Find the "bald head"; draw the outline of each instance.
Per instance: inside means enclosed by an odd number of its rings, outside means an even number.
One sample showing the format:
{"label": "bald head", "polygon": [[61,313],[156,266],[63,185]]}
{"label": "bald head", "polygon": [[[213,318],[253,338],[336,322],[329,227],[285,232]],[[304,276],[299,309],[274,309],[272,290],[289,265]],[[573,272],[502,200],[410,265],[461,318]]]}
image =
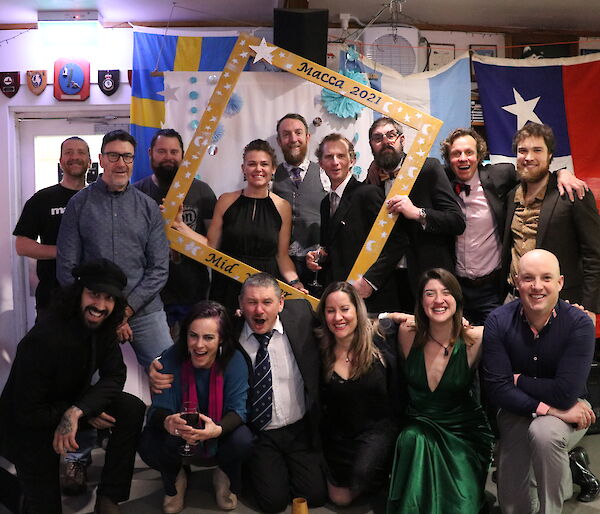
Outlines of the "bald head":
{"label": "bald head", "polygon": [[558,300],[560,292],[563,286],[564,279],[560,272],[559,262],[555,255],[543,249],[535,249],[525,254],[519,261],[516,283],[525,313],[532,322],[532,317],[539,318],[548,318]]}

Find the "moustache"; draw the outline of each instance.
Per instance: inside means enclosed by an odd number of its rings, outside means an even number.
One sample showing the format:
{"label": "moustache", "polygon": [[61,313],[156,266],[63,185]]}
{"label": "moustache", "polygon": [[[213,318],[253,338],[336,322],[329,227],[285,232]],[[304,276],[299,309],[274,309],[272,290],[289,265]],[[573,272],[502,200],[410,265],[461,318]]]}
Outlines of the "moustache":
{"label": "moustache", "polygon": [[98,314],[107,317],[109,313],[107,309],[102,310],[98,309],[95,307],[90,305],[85,308],[85,310],[95,314]]}

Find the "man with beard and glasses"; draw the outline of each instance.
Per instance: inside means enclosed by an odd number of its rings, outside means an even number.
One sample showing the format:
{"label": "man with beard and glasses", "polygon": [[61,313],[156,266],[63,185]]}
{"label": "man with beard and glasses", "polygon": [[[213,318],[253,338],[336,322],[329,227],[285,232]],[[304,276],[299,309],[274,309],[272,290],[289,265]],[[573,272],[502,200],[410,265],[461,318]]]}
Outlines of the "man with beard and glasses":
{"label": "man with beard and glasses", "polygon": [[[209,275],[207,267],[172,249],[170,253],[168,281],[161,293],[172,337],[176,341],[179,325],[194,304],[208,296],[209,284]],[[182,138],[178,132],[172,129],[161,129],[153,136],[149,150],[150,161],[153,174],[135,183],[134,186],[152,198],[160,205],[165,197],[183,159],[184,151]],[[194,179],[183,202],[183,221],[193,230],[206,237],[208,227],[212,218],[216,199],[214,192],[205,182]]]}
{"label": "man with beard and glasses", "polygon": [[[388,200],[387,205],[389,212],[401,214],[389,238],[398,237],[399,230],[408,234],[410,244],[404,256],[399,254],[393,256],[398,265],[391,278],[396,281],[400,297],[400,310],[411,313],[414,308],[414,295],[419,277],[426,270],[440,267],[454,273],[454,238],[465,230],[465,218],[457,202],[449,181],[441,165],[436,159],[427,157],[409,195],[397,195]],[[403,150],[404,136],[401,124],[391,118],[383,117],[375,121],[369,131],[369,140],[374,159],[369,169],[366,182],[382,187],[387,195],[406,155]],[[385,258],[380,258],[369,270],[369,275],[382,282],[381,277],[390,273]],[[372,284],[361,278],[355,285],[361,295],[367,299],[373,291]],[[395,251],[389,240],[382,252],[383,257]]]}
{"label": "man with beard and glasses", "polygon": [[277,141],[282,151],[285,161],[278,166],[274,175],[272,188],[273,192],[288,201],[292,207],[292,232],[289,253],[295,265],[301,282],[306,285],[313,281],[314,277],[312,272],[306,267],[305,258],[307,252],[318,248],[320,229],[320,203],[330,189],[329,180],[325,174],[321,173],[319,165],[308,158],[308,146],[310,139],[307,122],[300,114],[288,113],[277,122]]}
{"label": "man with beard and glasses", "polygon": [[556,175],[549,172],[555,146],[554,134],[549,126],[530,122],[518,131],[513,140],[513,148],[517,156],[517,172],[520,182],[510,193],[507,200],[507,211],[503,241],[502,276],[508,279],[510,286],[516,287],[515,278],[517,273],[519,260],[525,253],[536,248],[542,248],[551,252],[557,257],[564,275],[564,285],[560,292],[560,298],[582,305],[592,312],[600,314],[600,218],[593,193],[589,190],[582,199],[577,197],[571,202],[568,197],[559,195]]}
{"label": "man with beard and glasses", "polygon": [[78,136],[72,136],[63,141],[61,145],[61,153],[59,162],[63,175],[60,183],[40,190],[33,195],[25,204],[18,222],[13,232],[16,237],[15,244],[17,254],[37,260],[37,274],[39,281],[36,291],[36,309],[38,313],[48,306],[54,290],[58,288],[58,283],[56,279],[56,242],[63,213],[70,198],[85,186],[85,175],[91,164],[89,148],[86,142]]}
{"label": "man with beard and glasses", "polygon": [[126,302],[122,294],[128,279],[119,267],[106,258],[85,262],[73,270],[74,284],[65,289],[18,345],[8,380],[0,398],[0,454],[14,463],[23,494],[23,506],[18,512],[60,514],[62,509],[59,482],[59,456],[79,449],[81,435],[94,429],[110,429],[104,465],[98,487],[94,513],[111,514],[120,512],[117,504],[128,499],[133,471],[136,449],[143,421],[145,406],[139,398],[123,392],[126,376],[126,370],[116,335],[116,328],[122,321]]}

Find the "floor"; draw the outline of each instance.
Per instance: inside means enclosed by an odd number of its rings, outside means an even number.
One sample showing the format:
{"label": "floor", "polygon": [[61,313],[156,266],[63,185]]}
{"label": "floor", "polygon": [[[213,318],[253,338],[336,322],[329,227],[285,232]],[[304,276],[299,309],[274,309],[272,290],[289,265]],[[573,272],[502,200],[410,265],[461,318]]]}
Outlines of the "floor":
{"label": "floor", "polygon": [[[123,514],[146,514],[161,513],[163,493],[159,474],[149,468],[138,458],[136,462],[130,500],[120,506]],[[215,502],[212,487],[211,470],[192,467],[192,474],[188,486],[184,514],[197,513],[221,513]],[[77,497],[63,497],[63,514],[92,513],[95,499],[94,487],[99,478],[104,456],[103,451],[97,448],[94,452],[94,461],[89,470],[88,478],[90,485],[88,493]],[[339,508],[329,505],[321,508],[309,509],[311,513],[318,514],[339,513],[350,514],[385,513],[385,498],[383,494],[371,498],[367,498],[348,508]],[[600,478],[600,433],[584,437],[582,444],[590,454],[592,471]],[[573,498],[564,504],[564,514],[600,514],[600,497],[588,504],[579,503]],[[258,512],[241,499],[235,512],[242,514]],[[489,475],[486,490],[495,497],[496,489]],[[497,502],[492,510],[493,514],[500,513]],[[0,506],[0,514],[8,514],[7,510]],[[291,512],[291,506],[285,512]]]}

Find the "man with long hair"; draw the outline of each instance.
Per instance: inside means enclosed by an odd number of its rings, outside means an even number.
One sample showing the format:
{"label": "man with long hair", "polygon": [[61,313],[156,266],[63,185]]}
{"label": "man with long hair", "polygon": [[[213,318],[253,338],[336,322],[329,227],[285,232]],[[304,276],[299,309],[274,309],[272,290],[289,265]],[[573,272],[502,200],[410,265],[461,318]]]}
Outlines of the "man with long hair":
{"label": "man with long hair", "polygon": [[[95,513],[119,513],[117,504],[128,499],[136,449],[145,409],[141,400],[122,391],[127,376],[115,329],[122,321],[126,303],[123,294],[127,279],[121,269],[109,260],[101,259],[86,262],[73,270],[74,283],[63,291],[61,296],[19,343],[8,381],[0,399],[0,453],[15,465],[23,493],[23,512],[61,513],[61,500],[59,482],[59,456],[79,449],[78,437],[88,429],[111,429],[104,467],[98,488]],[[92,377],[97,371],[100,378],[92,385]]]}

